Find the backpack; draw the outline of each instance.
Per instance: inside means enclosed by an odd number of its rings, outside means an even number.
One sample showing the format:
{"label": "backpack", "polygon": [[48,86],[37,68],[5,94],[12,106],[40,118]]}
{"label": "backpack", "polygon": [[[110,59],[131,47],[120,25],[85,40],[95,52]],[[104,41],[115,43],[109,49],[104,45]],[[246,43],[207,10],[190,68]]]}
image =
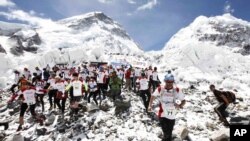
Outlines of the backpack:
{"label": "backpack", "polygon": [[234,93],[229,91],[225,91],[224,93],[223,91],[223,94],[227,99],[229,102],[230,103],[234,103],[236,101],[236,97]]}

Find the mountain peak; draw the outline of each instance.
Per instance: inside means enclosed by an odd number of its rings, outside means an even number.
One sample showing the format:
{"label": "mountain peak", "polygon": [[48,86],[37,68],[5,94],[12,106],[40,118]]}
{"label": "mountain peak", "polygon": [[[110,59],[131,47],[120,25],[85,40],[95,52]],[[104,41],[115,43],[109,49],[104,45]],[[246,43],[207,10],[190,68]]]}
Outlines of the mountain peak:
{"label": "mountain peak", "polygon": [[241,19],[239,19],[235,17],[230,14],[223,14],[225,15],[221,15],[212,17],[200,16],[195,19],[190,25],[185,28],[181,29],[178,33],[174,35],[166,45],[164,49],[179,47],[183,46],[185,44],[193,42],[208,43],[212,45],[218,46],[224,46],[232,49],[233,48],[237,49],[237,52],[239,52],[245,55],[250,53],[249,50],[250,42],[249,37],[250,39],[250,23]]}
{"label": "mountain peak", "polygon": [[78,20],[90,18],[98,18],[99,20],[109,18],[107,19],[111,19],[109,17],[104,14],[105,13],[98,11],[94,11],[96,12],[90,12],[88,13],[75,16],[74,16],[60,20],[59,21],[60,23],[64,22],[68,22],[74,20]]}

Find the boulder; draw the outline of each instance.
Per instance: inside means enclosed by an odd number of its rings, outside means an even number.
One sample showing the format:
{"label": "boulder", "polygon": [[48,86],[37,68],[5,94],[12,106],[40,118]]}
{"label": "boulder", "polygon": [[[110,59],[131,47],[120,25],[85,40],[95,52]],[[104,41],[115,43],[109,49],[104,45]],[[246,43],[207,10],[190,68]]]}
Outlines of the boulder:
{"label": "boulder", "polygon": [[125,101],[117,100],[117,102],[116,100],[114,104],[116,108],[115,109],[115,113],[116,115],[126,111],[130,108],[131,104],[132,103],[128,100],[129,101]]}
{"label": "boulder", "polygon": [[87,105],[87,111],[91,113],[95,113],[95,112],[100,110],[98,106],[95,104],[91,103]]}
{"label": "boulder", "polygon": [[54,123],[55,119],[55,115],[53,114],[52,114],[48,116],[45,122],[45,125],[48,126],[52,125]]}
{"label": "boulder", "polygon": [[65,133],[66,132],[66,128],[67,130],[68,128],[65,123],[61,123],[63,124],[59,124],[57,127],[58,132],[61,133]]}
{"label": "boulder", "polygon": [[176,138],[178,138],[182,140],[186,139],[188,137],[189,131],[187,127],[183,126],[176,126],[174,129],[173,134],[177,135],[176,136]]}
{"label": "boulder", "polygon": [[109,105],[108,101],[103,101],[102,105],[100,105],[100,110],[105,111],[105,112],[109,111],[109,110],[111,107],[111,105]]}
{"label": "boulder", "polygon": [[47,130],[46,128],[41,128],[39,129],[40,128],[36,129],[36,132],[38,136],[44,136],[46,134]]}
{"label": "boulder", "polygon": [[214,135],[213,133],[211,139],[213,141],[229,141],[230,140],[229,137],[229,129],[221,129],[223,130],[215,131]]}
{"label": "boulder", "polygon": [[6,141],[24,141],[24,137],[20,134],[15,134],[11,136],[9,136],[9,137],[4,140]]}
{"label": "boulder", "polygon": [[6,136],[6,134],[1,132],[0,135],[0,140],[2,141]]}
{"label": "boulder", "polygon": [[0,105],[0,113],[5,112],[8,108],[8,106],[6,105]]}
{"label": "boulder", "polygon": [[5,53],[6,55],[6,52],[4,48],[3,48],[1,44],[0,45],[0,53]]}

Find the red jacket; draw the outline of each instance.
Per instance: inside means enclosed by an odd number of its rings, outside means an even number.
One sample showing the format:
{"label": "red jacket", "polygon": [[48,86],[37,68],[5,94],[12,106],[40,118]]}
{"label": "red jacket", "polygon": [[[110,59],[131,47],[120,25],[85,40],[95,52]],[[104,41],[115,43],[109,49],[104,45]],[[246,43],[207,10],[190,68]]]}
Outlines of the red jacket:
{"label": "red jacket", "polygon": [[130,79],[131,74],[131,70],[128,69],[125,74],[125,78],[128,79]]}

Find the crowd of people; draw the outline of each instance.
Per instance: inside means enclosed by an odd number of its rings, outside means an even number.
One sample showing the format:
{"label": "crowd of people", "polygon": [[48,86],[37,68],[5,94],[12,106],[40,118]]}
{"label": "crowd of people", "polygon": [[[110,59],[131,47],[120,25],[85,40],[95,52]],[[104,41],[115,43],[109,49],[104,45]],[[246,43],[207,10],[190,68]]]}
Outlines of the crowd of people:
{"label": "crowd of people", "polygon": [[[122,100],[121,94],[122,90],[136,93],[140,96],[145,107],[145,113],[152,112],[152,104],[156,97],[159,97],[160,101],[159,114],[158,112],[159,119],[164,135],[163,141],[170,141],[172,137],[172,133],[175,122],[175,116],[179,108],[183,108],[185,104],[185,99],[184,94],[182,94],[179,88],[174,86],[175,79],[170,70],[164,77],[164,83],[162,86],[158,76],[157,67],[150,66],[146,68],[142,68],[129,66],[116,66],[108,65],[102,66],[81,64],[80,66],[74,67],[60,66],[56,65],[51,68],[48,64],[43,70],[38,67],[35,68],[33,73],[27,68],[25,68],[21,71],[14,71],[15,75],[15,82],[11,87],[12,97],[8,102],[10,103],[17,99],[21,99],[19,123],[18,131],[22,130],[22,127],[24,123],[24,115],[28,110],[34,119],[41,124],[43,124],[43,119],[38,116],[37,117],[36,108],[40,106],[42,112],[54,110],[58,110],[61,115],[64,116],[65,108],[70,108],[73,114],[77,115],[81,106],[79,103],[81,100],[85,100],[89,103],[92,102],[97,105],[101,105],[102,100],[106,99],[109,92],[111,95],[110,101]],[[210,86],[211,91],[215,93],[218,100],[223,103],[220,107],[215,108],[216,113],[220,116],[221,120],[227,124],[229,124],[225,119],[223,112],[231,101],[227,101],[225,97],[221,96],[214,86]],[[48,97],[49,109],[45,109],[45,97]],[[70,107],[66,107],[67,102],[69,102]]]}
{"label": "crowd of people", "polygon": [[[83,64],[77,67],[69,67],[65,65],[61,66],[56,65],[51,68],[49,65],[42,69],[37,66],[32,74],[29,68],[24,68],[23,71],[14,71],[15,75],[15,83],[11,87],[12,96],[8,103],[10,103],[17,99],[17,98],[22,99],[22,103],[20,107],[20,118],[18,130],[22,129],[24,115],[28,108],[32,116],[40,122],[42,121],[36,115],[36,107],[41,107],[42,112],[58,109],[63,117],[64,115],[67,101],[69,101],[71,110],[77,114],[81,105],[78,104],[80,100],[86,100],[89,104],[92,100],[97,105],[101,105],[102,100],[107,99],[107,93],[111,93],[111,100],[114,101],[118,99],[122,100],[121,96],[122,88],[126,91],[133,91],[139,94],[142,98],[145,107],[145,111],[147,111],[150,98],[152,93],[160,83],[156,66],[153,70],[151,66],[144,69],[136,67],[126,66],[121,65],[115,67],[111,65],[109,66],[85,65]],[[45,109],[45,101],[44,99],[47,95],[50,106],[50,109]]]}

